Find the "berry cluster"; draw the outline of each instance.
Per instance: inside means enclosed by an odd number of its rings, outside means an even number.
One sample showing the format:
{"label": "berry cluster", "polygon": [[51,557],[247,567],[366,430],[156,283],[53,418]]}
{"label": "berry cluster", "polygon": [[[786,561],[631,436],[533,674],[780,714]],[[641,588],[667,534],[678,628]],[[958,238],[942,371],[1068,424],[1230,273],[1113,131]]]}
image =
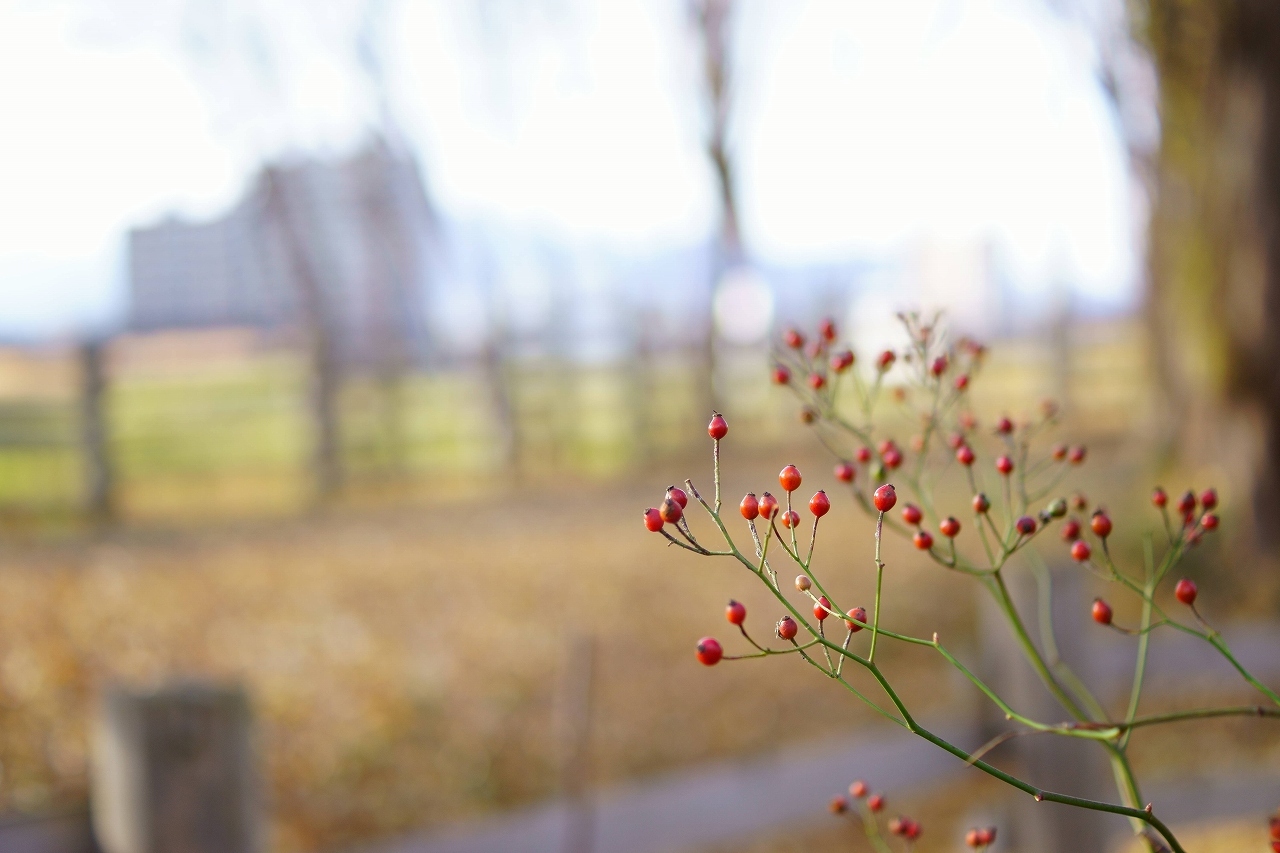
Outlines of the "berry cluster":
{"label": "berry cluster", "polygon": [[[985,357],[986,347],[965,339],[949,347],[935,325],[913,314],[902,316],[909,343],[901,351],[881,351],[863,375],[851,348],[839,348],[836,324],[825,320],[812,342],[794,328],[785,333],[772,378],[801,397],[803,419],[837,458],[833,478],[875,522],[872,605],[847,608],[820,578],[814,558],[819,522],[833,510],[827,491],[816,490],[806,504],[811,522],[807,544],[799,537],[803,519],[794,498],[804,479],[796,465],[786,465],[777,476],[782,500],[767,491],[745,495],[737,506],[752,543],[741,550],[727,526],[735,521],[721,513],[720,446],[730,431],[718,412],[707,428],[713,443],[714,496],[708,502],[690,480],[669,488],[659,506],[644,511],[645,526],[685,551],[737,561],[769,589],[782,609],[772,631],[782,648],[764,644],[746,632],[746,607],[731,600],[725,614],[754,651],[732,657],[710,636],[697,643],[697,659],[708,667],[725,660],[794,654],[890,720],[1034,798],[1124,815],[1152,848],[1184,853],[1175,836],[1142,798],[1126,753],[1131,735],[1145,726],[1233,714],[1280,718],[1280,695],[1250,674],[1195,608],[1197,586],[1186,577],[1176,584],[1173,596],[1193,614],[1193,625],[1169,615],[1159,601],[1158,588],[1190,548],[1218,526],[1216,492],[1186,493],[1170,515],[1167,494],[1157,488],[1152,499],[1164,518],[1164,551],[1157,559],[1155,537],[1147,535],[1141,572],[1124,571],[1112,558],[1108,544],[1114,525],[1110,515],[1099,506],[1082,522],[1091,502],[1081,493],[1054,496],[1063,480],[1088,458],[1084,445],[1042,447],[1042,437],[1057,423],[1057,405],[1045,403],[1036,417],[1017,421],[1002,415],[984,429],[970,408],[970,389]],[[918,724],[875,655],[881,639],[935,651],[1000,708],[1013,727],[992,744],[1017,734],[1069,737],[1099,745],[1111,760],[1121,802],[1112,803],[1044,790],[983,760],[987,747],[970,753]],[[1067,719],[1042,721],[1018,713],[933,636],[921,638],[885,625],[881,545],[885,529],[909,538],[919,552],[941,568],[974,577],[994,599],[1030,665],[1062,707]],[[1054,523],[1075,562],[1140,598],[1143,613],[1136,628],[1116,627],[1111,606],[1100,598],[1092,606],[1093,620],[1139,638],[1131,697],[1124,718],[1114,719],[1063,661],[1047,659],[1032,639],[1003,578],[1021,561],[1037,574],[1045,601],[1053,594],[1050,579],[1039,561],[1023,561],[1023,555]],[[1163,626],[1200,638],[1218,651],[1270,705],[1217,707],[1143,716],[1138,713],[1150,633]],[[940,509],[936,484],[948,475],[967,485],[971,525]],[[907,407],[921,427],[905,443],[880,432],[882,407]],[[691,497],[707,512],[723,545],[708,546],[698,539],[684,514]],[[801,569],[793,587],[804,601],[798,606],[780,581],[776,560],[790,560]],[[919,824],[902,817],[889,829],[909,842],[919,835]],[[995,834],[974,829],[969,845],[984,848]],[[844,623],[843,637],[827,637],[830,616]],[[890,709],[872,700],[867,690],[883,692]],[[900,487],[907,492],[896,517]]]}
{"label": "berry cluster", "polygon": [[[849,786],[848,795],[838,795],[832,798],[828,809],[834,814],[858,820],[869,843],[880,853],[893,853],[880,828],[879,818],[886,804],[882,794],[871,793],[865,781],[857,780]],[[921,824],[909,817],[899,815],[886,821],[888,833],[903,840],[904,849],[909,852],[923,832]],[[990,831],[993,840],[995,830]]]}

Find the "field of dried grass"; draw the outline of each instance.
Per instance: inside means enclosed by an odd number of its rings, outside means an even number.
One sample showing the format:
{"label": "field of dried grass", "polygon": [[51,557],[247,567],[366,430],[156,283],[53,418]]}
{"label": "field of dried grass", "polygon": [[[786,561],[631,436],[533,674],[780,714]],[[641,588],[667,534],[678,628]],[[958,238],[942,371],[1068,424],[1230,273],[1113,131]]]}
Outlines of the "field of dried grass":
{"label": "field of dried grass", "polygon": [[[125,531],[95,539],[6,545],[0,575],[0,801],[9,809],[38,810],[84,797],[87,724],[98,689],[109,680],[144,684],[186,676],[235,679],[249,684],[259,716],[276,851],[324,849],[550,795],[558,788],[557,685],[570,637],[586,633],[599,638],[593,765],[601,782],[800,739],[856,724],[870,714],[790,661],[765,661],[707,671],[694,662],[690,646],[699,635],[724,632],[723,603],[731,595],[747,602],[757,634],[766,634],[775,614],[740,568],[670,551],[640,526],[638,510],[666,485],[653,481],[647,489],[564,485],[477,501],[334,513],[276,524],[165,532]],[[840,589],[865,595],[869,579],[868,526],[862,521],[831,526],[824,543]],[[907,624],[933,606],[933,598],[899,596],[899,620]],[[916,700],[927,703],[933,693],[927,658],[912,676]],[[746,467],[757,482],[767,482],[775,465],[762,460]],[[920,571],[905,560],[889,594]],[[929,586],[947,596],[947,580]],[[732,477],[725,488],[747,487]]]}

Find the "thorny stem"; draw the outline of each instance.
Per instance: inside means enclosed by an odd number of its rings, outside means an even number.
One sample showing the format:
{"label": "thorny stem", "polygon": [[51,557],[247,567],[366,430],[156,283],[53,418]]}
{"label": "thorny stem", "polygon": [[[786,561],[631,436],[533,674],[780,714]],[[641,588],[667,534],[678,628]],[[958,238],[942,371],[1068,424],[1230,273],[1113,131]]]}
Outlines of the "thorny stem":
{"label": "thorny stem", "polygon": [[716,512],[719,512],[721,505],[721,496],[720,459],[720,443],[719,439],[714,439],[713,444],[714,491],[714,504]]}
{"label": "thorny stem", "polygon": [[883,526],[884,512],[879,512],[877,519],[875,543],[876,587],[875,592],[871,640],[868,657],[869,661],[874,662],[875,653],[880,632],[879,628],[884,564],[881,559],[881,545]]}

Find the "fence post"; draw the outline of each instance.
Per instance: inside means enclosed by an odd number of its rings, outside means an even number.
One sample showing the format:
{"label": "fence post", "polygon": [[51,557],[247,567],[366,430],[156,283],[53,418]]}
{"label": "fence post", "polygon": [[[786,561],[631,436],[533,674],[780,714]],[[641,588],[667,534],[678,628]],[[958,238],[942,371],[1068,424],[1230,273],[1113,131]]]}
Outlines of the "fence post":
{"label": "fence post", "polygon": [[80,369],[80,443],[83,455],[85,478],[84,502],[86,511],[92,516],[103,521],[113,515],[113,473],[109,449],[109,435],[106,413],[106,393],[108,385],[104,363],[104,341],[90,340],[80,345],[77,352]]}
{"label": "fence post", "polygon": [[596,644],[595,638],[588,634],[571,638],[562,679],[561,786],[566,803],[565,826],[562,853],[591,853],[595,850],[596,826],[594,805],[591,792],[591,747]]}
{"label": "fence post", "polygon": [[250,711],[247,696],[241,688],[201,684],[176,684],[146,693],[115,687],[106,692],[96,722],[91,796],[94,830],[104,853],[257,853],[262,849],[261,806],[253,757]]}

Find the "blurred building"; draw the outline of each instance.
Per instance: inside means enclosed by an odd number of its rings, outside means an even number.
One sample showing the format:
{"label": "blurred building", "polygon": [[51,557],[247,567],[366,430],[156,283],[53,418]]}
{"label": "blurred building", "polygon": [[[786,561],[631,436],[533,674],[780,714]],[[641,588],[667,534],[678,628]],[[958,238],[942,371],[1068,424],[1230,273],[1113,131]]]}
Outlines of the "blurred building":
{"label": "blurred building", "polygon": [[377,141],[347,159],[336,161],[309,160],[266,167],[240,202],[218,220],[197,223],[171,218],[156,225],[132,231],[129,238],[130,326],[134,331],[225,326],[321,329],[332,343],[337,357],[350,364],[417,360],[426,355],[426,273],[435,221],[416,162],[408,155]]}

